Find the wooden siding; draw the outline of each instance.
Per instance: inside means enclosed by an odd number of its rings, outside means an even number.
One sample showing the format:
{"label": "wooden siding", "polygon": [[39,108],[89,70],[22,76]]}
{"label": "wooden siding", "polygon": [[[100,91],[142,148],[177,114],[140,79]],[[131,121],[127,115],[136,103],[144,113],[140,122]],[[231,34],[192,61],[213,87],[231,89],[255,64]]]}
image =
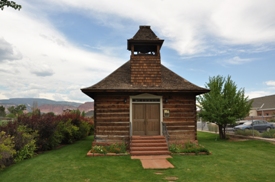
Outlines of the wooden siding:
{"label": "wooden siding", "polygon": [[[167,109],[171,112],[169,117],[164,117],[162,122],[166,123],[167,129],[170,136],[170,143],[174,143],[181,142],[183,143],[191,141],[192,142],[197,142],[196,113],[196,96],[191,94],[167,94],[163,96],[164,100],[163,105],[163,109]],[[165,100],[167,100],[166,104]]]}
{"label": "wooden siding", "polygon": [[[134,93],[116,93],[110,94],[104,93],[106,94],[100,94],[95,97],[95,104],[94,108],[95,112],[95,139],[93,145],[105,145],[116,142],[126,142],[128,145],[130,141],[130,96],[137,95]],[[185,93],[150,93],[155,95],[159,95],[163,97],[163,109],[167,109],[171,112],[169,117],[163,117],[163,122],[166,123],[167,129],[170,136],[170,140],[169,143],[186,142],[197,142],[196,123],[196,98],[195,94]],[[124,101],[126,98],[126,104]]]}
{"label": "wooden siding", "polygon": [[130,133],[129,104],[129,96],[122,95],[118,94],[100,94],[95,97],[95,103],[94,107],[95,115],[94,117],[95,121],[95,139],[92,145],[107,145],[111,143],[122,142],[129,144]]}
{"label": "wooden siding", "polygon": [[131,58],[131,83],[135,85],[152,85],[157,86],[161,84],[161,69],[160,56],[152,55],[132,55]]}

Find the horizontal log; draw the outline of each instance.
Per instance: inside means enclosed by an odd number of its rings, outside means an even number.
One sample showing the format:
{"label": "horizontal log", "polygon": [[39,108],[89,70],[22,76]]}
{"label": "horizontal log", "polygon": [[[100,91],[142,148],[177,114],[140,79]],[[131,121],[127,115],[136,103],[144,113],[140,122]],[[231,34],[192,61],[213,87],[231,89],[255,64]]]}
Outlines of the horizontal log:
{"label": "horizontal log", "polygon": [[111,117],[112,118],[96,118],[95,122],[97,123],[98,122],[111,122],[109,123],[114,122],[129,122],[130,121],[129,117],[127,118],[123,118],[115,119]]}
{"label": "horizontal log", "polygon": [[128,108],[129,110],[129,105],[128,103],[124,103],[124,100],[122,104],[121,102],[123,101],[119,102],[114,102],[110,101],[102,102],[104,101],[99,101],[96,105],[95,103],[94,110],[108,108],[123,108],[127,109]]}
{"label": "horizontal log", "polygon": [[188,125],[195,126],[196,122],[194,121],[170,121],[168,122],[163,122],[167,125],[165,126],[184,126]]}
{"label": "horizontal log", "polygon": [[105,120],[110,120],[110,119],[114,121],[121,121],[123,118],[123,120],[127,119],[129,122],[129,119],[130,121],[129,116],[123,115],[116,115],[112,114],[114,115],[109,114],[111,115],[101,116],[96,116],[97,121],[98,120],[102,120],[107,119]]}
{"label": "horizontal log", "polygon": [[100,132],[96,131],[96,134],[99,135],[129,135],[130,131],[98,131]]}
{"label": "horizontal log", "polygon": [[128,122],[97,122],[97,124],[95,125],[100,126],[128,126],[131,124]]}
{"label": "horizontal log", "polygon": [[97,132],[106,131],[128,131],[130,127],[128,126],[96,126],[96,130]]}
{"label": "horizontal log", "polygon": [[186,125],[182,126],[179,125],[175,126],[167,126],[167,129],[170,130],[194,130],[195,128],[195,126],[193,125]]}
{"label": "horizontal log", "polygon": [[105,108],[101,107],[102,108],[97,108],[97,110],[95,111],[100,112],[125,112],[129,113],[129,108],[123,108],[125,107],[119,108],[115,107],[111,107],[107,108],[109,107]]}
{"label": "horizontal log", "polygon": [[96,115],[99,117],[106,117],[110,116],[115,117],[129,117],[129,113],[127,112],[96,112]]}

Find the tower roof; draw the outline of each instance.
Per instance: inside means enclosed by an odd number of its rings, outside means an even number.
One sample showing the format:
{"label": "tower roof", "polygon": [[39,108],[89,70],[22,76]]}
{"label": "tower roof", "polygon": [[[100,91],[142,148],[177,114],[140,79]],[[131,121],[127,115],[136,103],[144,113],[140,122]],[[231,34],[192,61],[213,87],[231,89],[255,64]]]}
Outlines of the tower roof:
{"label": "tower roof", "polygon": [[137,32],[132,39],[128,39],[127,49],[130,50],[131,50],[131,45],[134,44],[141,44],[156,45],[160,44],[160,48],[162,45],[164,40],[163,39],[159,39],[156,35],[151,29],[150,26],[140,26],[138,31]]}

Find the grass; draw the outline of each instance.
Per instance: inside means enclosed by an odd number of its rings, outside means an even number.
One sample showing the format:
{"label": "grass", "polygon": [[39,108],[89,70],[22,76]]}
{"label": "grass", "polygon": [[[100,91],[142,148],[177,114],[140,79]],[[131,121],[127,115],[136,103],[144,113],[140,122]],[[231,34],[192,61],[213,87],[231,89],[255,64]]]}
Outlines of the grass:
{"label": "grass", "polygon": [[212,152],[212,155],[186,156],[174,156],[169,160],[175,167],[174,169],[160,170],[144,170],[139,160],[131,160],[129,156],[110,157],[106,156],[102,157],[86,157],[86,153],[90,149],[92,137],[87,138],[74,144],[41,154],[32,159],[26,160],[0,171],[0,181],[7,181],[11,182],[16,181],[24,182],[35,181],[49,181],[53,182],[72,181],[88,182],[95,181],[107,182],[112,181],[128,182],[151,181],[169,181],[164,178],[171,177],[177,177],[179,181],[264,181],[273,181],[275,178],[275,167],[274,158],[275,145],[267,142],[259,141],[243,141],[217,140],[217,134],[198,132],[199,142]]}

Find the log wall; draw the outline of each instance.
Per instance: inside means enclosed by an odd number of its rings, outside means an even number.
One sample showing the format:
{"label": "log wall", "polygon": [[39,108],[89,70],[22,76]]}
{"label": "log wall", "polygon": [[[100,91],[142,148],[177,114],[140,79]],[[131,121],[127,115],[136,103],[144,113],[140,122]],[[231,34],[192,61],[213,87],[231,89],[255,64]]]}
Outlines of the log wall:
{"label": "log wall", "polygon": [[[102,94],[95,96],[94,114],[95,124],[95,139],[93,145],[105,145],[116,142],[126,142],[128,145],[130,141],[130,95],[138,95],[134,93],[124,93],[120,94],[118,93],[116,94]],[[151,94],[163,96],[163,109],[167,109],[171,112],[169,117],[163,117],[163,122],[166,123],[167,129],[170,136],[170,143],[175,143],[179,142],[183,143],[188,142],[197,142],[196,113],[196,96],[192,94],[186,94],[172,93],[168,94],[156,93],[151,93]],[[126,99],[126,103],[124,102]]]}
{"label": "log wall", "polygon": [[162,122],[166,123],[167,129],[170,136],[170,143],[174,143],[181,142],[183,143],[191,141],[192,142],[197,142],[197,138],[196,117],[196,96],[192,94],[167,94],[163,96],[163,109],[167,109],[171,112],[169,117],[164,117]]}
{"label": "log wall", "polygon": [[129,96],[122,95],[118,94],[101,94],[103,95],[98,95],[94,98],[95,100],[94,110],[95,116],[94,114],[95,124],[95,139],[92,145],[107,145],[111,143],[120,142],[126,142],[128,145],[130,134],[130,128],[129,109],[130,109],[129,105],[130,101],[129,100]]}

